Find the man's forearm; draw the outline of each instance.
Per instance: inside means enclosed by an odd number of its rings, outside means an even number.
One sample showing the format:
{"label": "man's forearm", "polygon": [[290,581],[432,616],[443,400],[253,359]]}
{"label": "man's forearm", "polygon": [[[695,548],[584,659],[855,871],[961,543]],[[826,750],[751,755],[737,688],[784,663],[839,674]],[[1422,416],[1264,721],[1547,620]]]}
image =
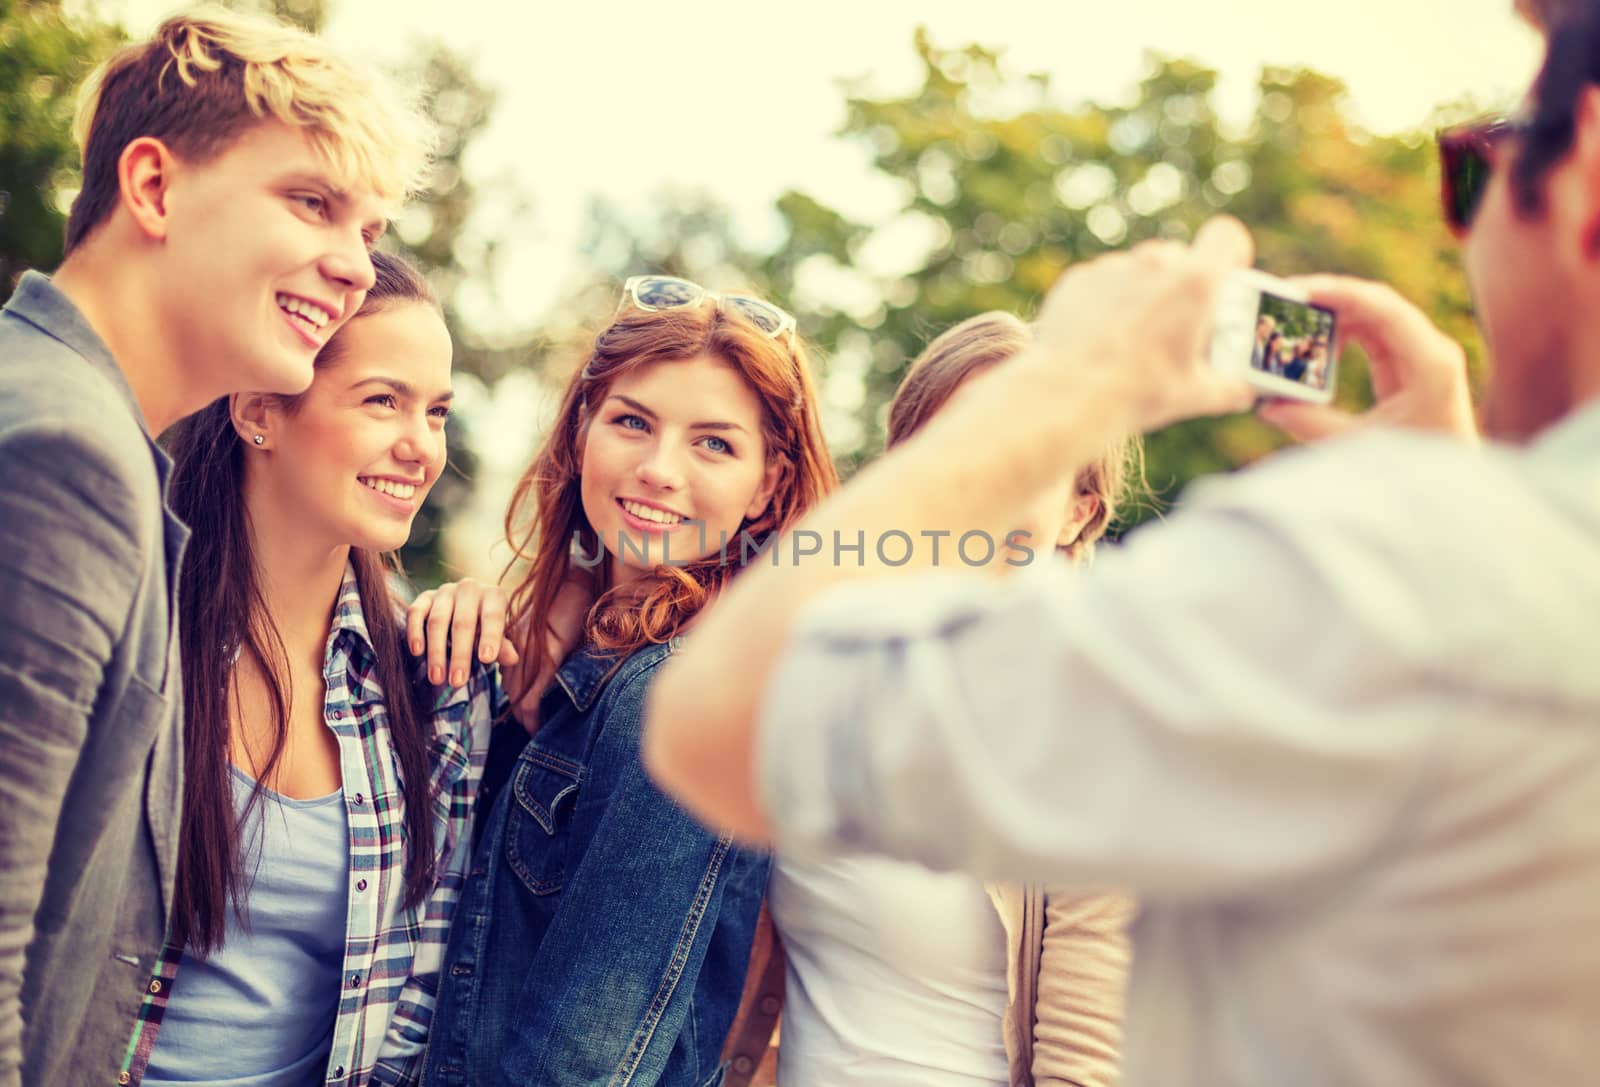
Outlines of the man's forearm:
{"label": "man's forearm", "polygon": [[[664,783],[720,793],[702,814],[732,817],[731,828],[747,837],[766,837],[749,782],[751,728],[764,688],[800,611],[825,590],[850,580],[925,572],[936,563],[934,546],[878,548],[891,533],[942,544],[945,566],[964,533],[980,531],[998,546],[1018,527],[1034,499],[1087,464],[1127,430],[1127,398],[1115,371],[1104,371],[1087,381],[1080,373],[1069,396],[1050,386],[1064,378],[1049,360],[1026,353],[976,382],[909,441],[873,464],[776,544],[775,562],[752,565],[696,627],[685,651],[668,663],[653,690],[645,751],[650,768]],[[842,562],[828,549],[837,540],[851,545],[850,562]],[[823,553],[801,557],[801,543],[824,541]]]}

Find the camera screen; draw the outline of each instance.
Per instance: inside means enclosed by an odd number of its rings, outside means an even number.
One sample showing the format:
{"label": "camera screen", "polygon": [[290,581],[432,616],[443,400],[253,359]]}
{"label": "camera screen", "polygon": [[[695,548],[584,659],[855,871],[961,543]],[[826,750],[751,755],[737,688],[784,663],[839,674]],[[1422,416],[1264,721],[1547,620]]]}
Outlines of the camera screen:
{"label": "camera screen", "polygon": [[1261,291],[1251,350],[1251,367],[1318,390],[1326,387],[1332,373],[1334,313],[1329,309],[1281,297]]}

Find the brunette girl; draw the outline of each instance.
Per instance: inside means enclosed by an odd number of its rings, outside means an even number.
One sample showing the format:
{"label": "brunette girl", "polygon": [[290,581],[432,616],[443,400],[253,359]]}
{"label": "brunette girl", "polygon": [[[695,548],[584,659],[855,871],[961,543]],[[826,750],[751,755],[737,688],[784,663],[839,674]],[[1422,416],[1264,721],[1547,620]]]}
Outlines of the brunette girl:
{"label": "brunette girl", "polygon": [[[299,397],[244,393],[215,403],[180,426],[173,443],[172,506],[194,530],[179,588],[186,733],[185,814],[170,935],[133,1042],[127,1081],[146,1084],[299,1085],[415,1082],[427,1036],[439,961],[462,875],[451,862],[464,836],[486,745],[494,690],[490,672],[477,668],[466,686],[442,692],[413,681],[385,558],[406,540],[416,511],[444,465],[452,349],[437,303],[416,271],[397,258],[372,254],[376,280],[359,309],[318,354],[313,384]],[[337,302],[282,294],[277,303],[312,320],[338,318]]]}

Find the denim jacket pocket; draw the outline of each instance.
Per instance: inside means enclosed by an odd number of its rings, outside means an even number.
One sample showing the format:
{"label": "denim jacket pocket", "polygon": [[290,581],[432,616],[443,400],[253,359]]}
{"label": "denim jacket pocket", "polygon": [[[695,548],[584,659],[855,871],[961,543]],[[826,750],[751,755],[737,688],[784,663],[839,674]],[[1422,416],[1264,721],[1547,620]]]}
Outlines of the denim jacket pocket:
{"label": "denim jacket pocket", "polygon": [[563,885],[573,815],[584,770],[579,765],[546,752],[530,743],[521,754],[512,783],[513,802],[510,809],[505,848],[508,865],[532,894],[543,896],[559,891]]}

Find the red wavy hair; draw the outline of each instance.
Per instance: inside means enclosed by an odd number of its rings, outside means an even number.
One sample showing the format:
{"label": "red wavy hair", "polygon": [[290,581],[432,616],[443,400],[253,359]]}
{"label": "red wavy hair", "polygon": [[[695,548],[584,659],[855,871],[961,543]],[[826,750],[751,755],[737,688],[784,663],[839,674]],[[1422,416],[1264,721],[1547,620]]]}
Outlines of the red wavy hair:
{"label": "red wavy hair", "polygon": [[768,462],[779,466],[772,500],[759,516],[741,523],[740,529],[758,542],[789,527],[837,485],[837,474],[822,434],[807,353],[797,336],[793,346],[771,339],[743,317],[711,303],[651,313],[627,307],[596,336],[592,352],[566,388],[558,415],[537,455],[519,480],[506,515],[506,532],[514,553],[509,569],[527,561],[528,569],[510,593],[511,628],[526,630],[520,649],[527,676],[536,675],[561,662],[551,660],[542,632],[558,594],[570,579],[587,580],[597,597],[584,623],[584,640],[621,658],[648,644],[665,642],[678,633],[741,567],[734,548],[682,566],[659,565],[647,575],[625,585],[611,585],[609,561],[587,570],[572,561],[574,545],[590,556],[604,547],[583,510],[580,479],[585,439],[599,409],[617,378],[642,366],[711,356],[734,368],[760,400]]}

